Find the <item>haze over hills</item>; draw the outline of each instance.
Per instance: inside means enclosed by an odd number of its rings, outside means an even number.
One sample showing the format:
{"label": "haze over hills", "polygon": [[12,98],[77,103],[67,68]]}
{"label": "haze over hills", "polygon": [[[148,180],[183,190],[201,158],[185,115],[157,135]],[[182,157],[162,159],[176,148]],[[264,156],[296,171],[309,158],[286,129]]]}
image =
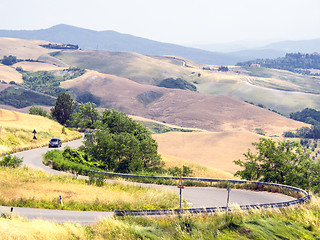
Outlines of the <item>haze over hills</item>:
{"label": "haze over hills", "polygon": [[227,54],[220,53],[216,53],[199,49],[172,44],[159,42],[127,34],[124,34],[109,30],[107,31],[96,31],[72,26],[61,24],[47,29],[35,30],[0,30],[0,37],[4,37],[28,39],[43,40],[58,43],[70,43],[79,45],[79,48],[91,50],[104,50],[115,51],[134,52],[146,55],[174,55],[183,57],[206,64],[211,64],[224,65],[236,63],[237,61],[241,60]]}
{"label": "haze over hills", "polygon": [[143,38],[127,34],[119,33],[111,30],[101,31],[91,30],[63,24],[60,24],[47,29],[33,30],[0,30],[0,37],[4,37],[41,40],[58,43],[70,43],[79,45],[80,48],[90,50],[106,50],[113,51],[134,52],[146,55],[173,55],[183,57],[203,64],[218,65],[233,65],[242,61],[253,60],[257,58],[270,58],[283,57],[286,52],[311,52],[320,51],[319,43],[320,39],[301,41],[288,41],[278,42],[259,47],[254,47],[246,49],[236,48],[232,51],[227,53],[222,53],[225,49],[222,45],[216,47],[214,52],[208,47],[199,48],[187,47],[175,44],[164,43]]}

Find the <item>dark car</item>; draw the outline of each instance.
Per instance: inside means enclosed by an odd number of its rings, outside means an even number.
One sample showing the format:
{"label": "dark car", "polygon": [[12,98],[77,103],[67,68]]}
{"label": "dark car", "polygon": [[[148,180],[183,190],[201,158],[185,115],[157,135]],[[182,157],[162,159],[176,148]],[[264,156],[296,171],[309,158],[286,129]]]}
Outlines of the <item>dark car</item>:
{"label": "dark car", "polygon": [[52,138],[49,142],[49,148],[54,147],[61,147],[62,145],[62,141],[58,138]]}

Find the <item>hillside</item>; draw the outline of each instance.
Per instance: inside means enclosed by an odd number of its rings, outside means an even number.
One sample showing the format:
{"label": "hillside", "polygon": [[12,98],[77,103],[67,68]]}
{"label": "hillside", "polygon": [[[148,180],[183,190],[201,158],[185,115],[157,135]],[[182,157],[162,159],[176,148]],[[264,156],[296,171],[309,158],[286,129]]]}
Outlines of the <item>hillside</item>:
{"label": "hillside", "polygon": [[21,39],[11,38],[0,38],[0,58],[3,58],[3,56],[7,56],[11,55],[15,56],[20,59],[36,59],[43,54],[52,52],[55,50],[46,49],[38,45],[44,44],[48,43],[44,41],[34,40]]}
{"label": "hillside", "polygon": [[7,66],[0,64],[0,82],[11,83],[9,82],[13,81],[17,83],[23,83],[22,74],[18,72],[14,69],[8,66]]}
{"label": "hillside", "polygon": [[[95,51],[61,51],[51,56],[46,53],[42,54],[43,49],[37,45],[40,42],[36,41],[17,39],[13,42],[12,39],[0,38],[0,49],[5,45],[7,54],[16,54],[18,49],[25,51],[23,47],[17,48],[17,46],[24,46],[26,40],[32,49],[36,49],[34,53],[37,53],[34,58],[44,62],[20,62],[13,66],[21,66],[31,71],[42,70],[52,70],[60,67],[67,68],[70,66],[76,66],[114,75],[133,80],[139,83],[151,85],[156,85],[166,78],[181,78],[195,85],[200,93],[219,95],[225,95],[256,104],[254,105],[262,104],[268,109],[275,110],[287,116],[292,112],[309,107],[319,109],[320,107],[320,96],[317,94],[320,90],[317,78],[289,72],[262,68],[251,68],[229,67],[229,72],[218,72],[218,66],[204,65],[181,57],[173,56],[150,57],[135,53],[121,52]],[[4,71],[0,71],[1,76],[21,75],[13,70],[8,68]],[[12,77],[5,77],[4,81],[11,81]],[[7,73],[10,69],[11,74]],[[1,55],[3,50],[0,51]]]}
{"label": "hillside", "polygon": [[252,142],[258,142],[261,135],[256,134],[244,131],[235,131],[231,132],[193,132],[189,133],[173,132],[153,135],[159,146],[159,154],[171,156],[178,158],[187,160],[191,163],[195,163],[232,173],[239,170],[239,166],[236,166],[233,162],[233,160],[244,159],[243,153],[247,152],[248,148],[254,149],[251,145]]}
{"label": "hillside", "polygon": [[243,58],[239,58],[239,59],[229,55],[221,53],[207,51],[195,48],[185,47],[178,45],[168,43],[164,43],[143,38],[127,34],[124,34],[109,30],[110,31],[97,31],[61,24],[47,29],[35,30],[0,30],[0,37],[19,38],[26,39],[43,40],[55,43],[67,44],[68,43],[77,44],[81,49],[96,50],[121,51],[126,52],[134,52],[146,55],[174,55],[183,57],[206,64],[217,64],[219,65],[234,64]]}
{"label": "hillside", "polygon": [[128,114],[140,116],[172,124],[179,126],[203,129],[211,131],[231,131],[240,129],[255,132],[257,128],[261,128],[266,134],[275,135],[279,135],[285,130],[290,128],[294,129],[302,125],[298,122],[292,121],[279,115],[266,110],[226,96],[205,95],[189,91],[169,89],[146,85],[136,83],[127,79],[91,71],[89,71],[81,77],[61,83],[62,87],[69,89],[73,94],[78,95],[87,91],[100,98],[102,103],[101,107],[112,108],[122,111]]}
{"label": "hillside", "polygon": [[[80,138],[80,134],[78,132],[74,132],[67,129],[64,129],[65,133],[62,133],[63,126],[56,122],[47,118],[39,116],[21,113],[13,111],[6,110],[0,108],[0,129],[1,133],[0,138],[0,155],[11,151],[16,152],[14,151],[25,149],[29,149],[41,146],[47,145],[50,139],[54,137],[58,137],[65,141],[71,141],[69,140]],[[35,142],[33,139],[33,130],[36,130],[37,134],[36,135],[37,139]]]}
{"label": "hillside", "polygon": [[228,72],[218,72],[218,67],[199,64],[183,58],[175,57],[153,57],[132,53],[113,52],[101,51],[64,51],[54,56],[69,65],[95,70],[99,72],[110,74],[126,78],[143,84],[156,85],[162,80],[166,78],[181,78],[195,85],[200,93],[219,95],[225,95],[245,101],[254,103],[255,105],[262,104],[268,109],[275,110],[285,115],[289,116],[290,113],[307,107],[320,108],[320,97],[318,94],[320,90],[318,82],[320,78],[303,75],[286,71],[253,67],[249,68],[234,67],[230,67]]}
{"label": "hillside", "polygon": [[[318,95],[306,93],[313,85],[302,84],[310,80],[298,75],[287,75],[283,72],[259,72],[253,69],[244,69],[237,67],[230,67],[228,72],[218,72],[218,67],[204,65],[178,56],[164,56],[152,57],[134,53],[99,51],[70,50],[57,52],[51,56],[47,52],[43,53],[37,47],[38,42],[35,40],[33,48],[39,52],[32,56],[44,62],[20,62],[13,66],[3,69],[3,73],[11,72],[19,74],[14,68],[19,66],[28,71],[49,70],[59,69],[64,66],[73,66],[96,70],[100,72],[89,70],[83,76],[60,83],[62,87],[69,90],[75,99],[80,96],[89,92],[100,100],[100,108],[113,108],[131,115],[138,116],[179,127],[201,129],[205,132],[170,133],[154,135],[159,144],[159,151],[167,159],[179,159],[193,163],[197,162],[222,171],[234,172],[236,169],[232,161],[243,157],[242,155],[251,145],[252,141],[257,141],[260,137],[281,136],[284,131],[291,130],[307,125],[286,118],[265,109],[235,99],[229,96],[235,96],[245,100],[263,104],[273,102],[275,106],[286,107],[288,111],[314,103],[320,104],[317,100]],[[194,92],[183,90],[163,88],[155,86],[164,79],[169,78],[181,78],[195,85],[199,92]],[[7,44],[7,51],[15,53],[15,48],[18,40],[13,44]],[[18,111],[28,112],[28,108],[22,108]],[[9,84],[3,84],[3,90]],[[26,40],[20,40],[22,44]]]}
{"label": "hillside", "polygon": [[320,68],[320,53],[312,53],[308,54],[302,53],[286,53],[285,57],[273,59],[258,59],[245,62],[238,63],[237,65],[242,66],[250,66],[253,64],[257,65],[258,64],[263,67],[269,68],[286,70],[294,72],[301,73],[309,75],[314,75],[319,76]]}

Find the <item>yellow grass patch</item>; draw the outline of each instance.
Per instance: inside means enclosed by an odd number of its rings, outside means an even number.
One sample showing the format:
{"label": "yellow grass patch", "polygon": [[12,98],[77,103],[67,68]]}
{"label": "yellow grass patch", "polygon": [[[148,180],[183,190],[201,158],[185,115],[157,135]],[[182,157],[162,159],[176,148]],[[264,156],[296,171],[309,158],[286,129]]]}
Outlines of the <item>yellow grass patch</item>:
{"label": "yellow grass patch", "polygon": [[157,205],[162,206],[162,203],[170,201],[174,195],[173,191],[154,188],[146,188],[134,185],[136,183],[128,183],[123,180],[107,183],[101,187],[85,184],[84,180],[76,181],[70,177],[62,181],[56,176],[45,174],[43,172],[26,168],[15,168],[17,169],[0,168],[0,192],[1,200],[7,202],[21,199],[32,199],[35,201],[49,201],[58,200],[60,194],[65,204],[71,201],[88,204],[93,204],[98,200],[105,204],[115,205],[119,204],[119,209],[125,205],[131,205],[133,209],[138,209],[143,204],[148,205],[149,202],[153,206]]}
{"label": "yellow grass patch", "polygon": [[235,178],[232,173],[218,169],[213,168],[202,165],[189,160],[183,159],[176,157],[163,154],[161,156],[163,161],[165,162],[165,168],[167,169],[173,167],[178,167],[182,169],[183,165],[190,167],[190,168],[193,172],[192,176],[207,178],[229,179],[235,179]]}
{"label": "yellow grass patch", "polygon": [[25,39],[9,38],[0,38],[0,47],[1,45],[0,54],[0,58],[3,58],[3,56],[7,56],[11,55],[15,56],[20,59],[36,59],[43,54],[52,52],[57,50],[51,49],[47,49],[40,46],[38,45],[48,44],[48,42],[39,40],[29,40]]}
{"label": "yellow grass patch", "polygon": [[16,69],[16,67],[21,67],[23,70],[28,71],[34,72],[39,71],[45,71],[58,70],[62,70],[66,68],[56,66],[52,64],[39,62],[28,62],[22,61],[24,62],[19,62],[13,65]]}
{"label": "yellow grass patch", "polygon": [[[47,118],[35,115],[26,114],[2,109],[0,109],[0,124],[1,128],[0,139],[0,155],[11,151],[15,151],[25,149],[39,147],[45,145],[47,145],[49,140],[53,137],[58,137],[62,139],[62,141],[67,141],[75,139],[80,138],[80,133],[72,131],[65,129],[65,134],[62,133],[63,126],[56,122]],[[34,129],[38,132],[36,133],[37,141],[33,141],[34,134],[32,133]]]}
{"label": "yellow grass patch", "polygon": [[[257,142],[262,136],[248,132],[221,132],[217,133],[211,132],[171,132],[163,134],[154,134],[153,137],[158,143],[158,152],[164,156],[168,156],[173,157],[187,161],[191,164],[197,164],[211,168],[221,170],[221,173],[217,172],[217,178],[220,173],[223,176],[228,176],[227,172],[232,173],[240,169],[233,162],[233,160],[244,159],[243,153],[247,152],[248,148],[252,148],[251,142]],[[167,160],[167,157],[163,158]]]}
{"label": "yellow grass patch", "polygon": [[13,81],[17,83],[21,83],[23,82],[22,75],[13,68],[8,66],[2,65],[0,63],[0,81],[6,81],[4,82],[8,83],[12,81]]}
{"label": "yellow grass patch", "polygon": [[2,240],[11,239],[23,239],[27,240],[34,239],[41,240],[41,239],[45,240],[49,239],[54,240],[63,240],[72,238],[79,239],[87,239],[86,232],[85,228],[79,225],[71,224],[65,224],[63,225],[41,220],[28,221],[22,218],[18,217],[13,217],[12,219],[8,219],[0,218],[0,237]]}

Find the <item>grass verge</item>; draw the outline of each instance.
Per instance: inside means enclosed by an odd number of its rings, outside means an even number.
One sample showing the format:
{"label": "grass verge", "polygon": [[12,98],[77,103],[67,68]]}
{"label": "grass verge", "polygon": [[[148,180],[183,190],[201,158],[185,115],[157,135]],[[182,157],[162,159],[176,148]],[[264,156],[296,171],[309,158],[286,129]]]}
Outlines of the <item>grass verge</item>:
{"label": "grass verge", "polygon": [[[50,175],[44,173],[40,171],[30,169],[25,167],[11,168],[0,167],[0,205],[22,207],[71,210],[94,211],[112,211],[117,209],[126,210],[169,209],[177,208],[179,205],[179,197],[172,192],[159,189],[145,188],[126,183],[123,181],[118,181],[111,183],[106,183],[102,186],[98,186],[82,179],[76,179],[73,177],[66,177]],[[63,200],[63,207],[60,203],[60,195]]]}
{"label": "grass verge", "polygon": [[227,215],[223,213],[200,215],[190,215],[163,217],[129,217],[109,219],[104,219],[96,224],[89,226],[84,226],[69,223],[63,224],[57,224],[39,220],[29,221],[25,219],[7,214],[2,214],[0,218],[0,238],[3,239],[105,239],[196,239],[200,240],[205,239],[307,239],[320,239],[320,201],[318,197],[314,197],[311,201],[303,205],[281,209],[265,210],[241,211]]}

